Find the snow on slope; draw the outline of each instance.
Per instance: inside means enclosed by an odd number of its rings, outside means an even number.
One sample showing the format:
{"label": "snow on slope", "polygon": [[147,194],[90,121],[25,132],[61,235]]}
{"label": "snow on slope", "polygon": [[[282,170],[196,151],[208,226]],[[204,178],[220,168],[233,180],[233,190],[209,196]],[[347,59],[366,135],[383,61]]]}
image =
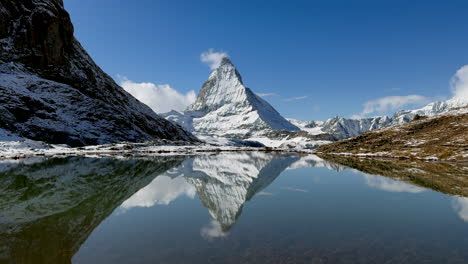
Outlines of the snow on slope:
{"label": "snow on slope", "polygon": [[328,134],[332,136],[334,140],[338,140],[355,136],[361,134],[370,130],[376,129],[384,127],[390,123],[390,118],[383,116],[373,117],[369,118],[355,119],[350,119],[339,116],[337,116],[324,121],[304,121],[292,119],[288,119],[294,124],[298,126],[302,130],[307,132],[313,135]]}
{"label": "snow on slope", "polygon": [[312,135],[314,135],[323,134],[322,127],[324,123],[323,121],[318,121],[314,120],[310,121],[305,121],[289,118],[287,118],[288,121],[302,130],[307,132]]}
{"label": "snow on slope", "polygon": [[388,125],[390,121],[390,118],[383,116],[374,117],[370,118],[354,119],[349,119],[337,116],[328,120],[324,123],[322,127],[322,131],[331,135],[336,140],[352,137],[359,135],[368,131],[384,127]]}
{"label": "snow on slope", "polygon": [[397,112],[392,118],[392,121],[389,126],[396,126],[401,125],[413,120],[416,115],[423,116],[433,116],[448,112],[455,108],[463,107],[468,105],[468,100],[463,98],[458,98],[454,97],[454,98],[444,101],[440,101],[431,103],[419,109],[411,110],[405,110]]}

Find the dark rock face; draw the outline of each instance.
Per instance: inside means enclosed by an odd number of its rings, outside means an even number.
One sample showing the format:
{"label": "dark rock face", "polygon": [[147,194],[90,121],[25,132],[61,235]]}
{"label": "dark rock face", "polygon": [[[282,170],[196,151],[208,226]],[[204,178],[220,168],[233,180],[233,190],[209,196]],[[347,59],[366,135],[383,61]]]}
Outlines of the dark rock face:
{"label": "dark rock face", "polygon": [[0,0],[0,128],[7,129],[24,137],[54,143],[63,143],[76,146],[124,141],[142,141],[162,138],[173,140],[198,141],[195,137],[181,128],[161,118],[148,107],[140,102],[125,91],[97,66],[73,35],[73,26],[61,0]]}

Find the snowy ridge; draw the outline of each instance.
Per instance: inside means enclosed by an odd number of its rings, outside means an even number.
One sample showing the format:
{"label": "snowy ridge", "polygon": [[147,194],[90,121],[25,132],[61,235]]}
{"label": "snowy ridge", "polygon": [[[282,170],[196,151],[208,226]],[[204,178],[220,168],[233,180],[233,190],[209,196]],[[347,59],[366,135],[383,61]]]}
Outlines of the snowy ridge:
{"label": "snowy ridge", "polygon": [[392,120],[389,126],[396,126],[401,125],[413,120],[416,115],[423,116],[428,116],[428,117],[446,113],[456,108],[464,107],[468,105],[468,100],[461,98],[454,98],[444,101],[440,101],[431,103],[419,109],[413,110],[405,110],[397,112],[392,118]]}
{"label": "snowy ridge", "polygon": [[323,124],[322,129],[325,133],[328,133],[333,136],[336,141],[342,139],[356,136],[366,132],[372,130],[380,128],[387,126],[390,122],[390,118],[383,116],[374,117],[370,118],[354,119],[348,119],[341,117],[337,116],[328,120]]}
{"label": "snowy ridge", "polygon": [[314,135],[323,134],[322,127],[324,123],[324,121],[318,121],[314,120],[310,121],[305,121],[289,118],[287,118],[288,121],[302,130],[307,132],[310,134]]}

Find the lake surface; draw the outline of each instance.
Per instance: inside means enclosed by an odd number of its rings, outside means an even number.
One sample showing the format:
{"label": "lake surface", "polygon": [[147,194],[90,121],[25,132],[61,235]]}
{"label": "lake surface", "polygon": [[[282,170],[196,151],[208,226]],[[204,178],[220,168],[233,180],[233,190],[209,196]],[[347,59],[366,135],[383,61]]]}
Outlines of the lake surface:
{"label": "lake surface", "polygon": [[[388,162],[363,165],[357,161],[328,162],[316,156],[300,156],[291,154],[240,152],[185,157],[107,158],[72,157],[0,162],[0,263],[468,263],[468,199],[462,196],[467,190],[468,165],[429,168],[412,163],[390,166]],[[368,171],[383,174],[389,173],[387,177],[372,174]]]}

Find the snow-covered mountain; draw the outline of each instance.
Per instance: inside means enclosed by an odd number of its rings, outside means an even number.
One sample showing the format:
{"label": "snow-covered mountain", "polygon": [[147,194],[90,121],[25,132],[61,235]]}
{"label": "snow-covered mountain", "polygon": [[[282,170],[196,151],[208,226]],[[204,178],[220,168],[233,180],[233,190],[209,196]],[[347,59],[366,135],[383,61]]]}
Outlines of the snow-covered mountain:
{"label": "snow-covered mountain", "polygon": [[203,85],[195,102],[188,107],[186,111],[182,112],[173,111],[162,115],[179,124],[188,130],[198,134],[211,135],[233,138],[246,138],[256,135],[263,135],[273,130],[278,130],[299,131],[299,129],[284,118],[267,102],[258,96],[250,89],[244,86],[241,76],[235,67],[227,57],[223,58],[219,67],[212,72],[208,79]]}
{"label": "snow-covered mountain", "polygon": [[419,109],[411,110],[403,110],[396,113],[391,117],[383,116],[364,118],[346,118],[338,116],[331,118],[324,122],[322,121],[304,121],[292,119],[287,119],[290,121],[302,130],[312,134],[328,134],[332,136],[334,140],[339,140],[356,136],[372,130],[389,127],[399,126],[407,123],[413,120],[417,116],[433,116],[445,113],[453,109],[468,105],[468,101],[461,98],[453,98],[448,100],[435,102],[429,104]]}
{"label": "snow-covered mountain", "polygon": [[413,120],[416,115],[423,116],[433,116],[448,112],[449,111],[456,108],[463,107],[468,105],[468,100],[461,98],[454,98],[444,101],[439,101],[431,103],[419,109],[411,110],[403,110],[395,113],[389,126],[396,126],[401,125]]}
{"label": "snow-covered mountain", "polygon": [[368,118],[355,119],[345,118],[341,116],[337,116],[324,121],[304,121],[292,119],[288,119],[302,130],[314,135],[327,134],[331,136],[334,140],[338,140],[355,136],[361,134],[370,130],[376,129],[384,127],[390,123],[391,119],[385,116],[381,116]]}
{"label": "snow-covered mountain", "polygon": [[74,30],[69,15],[64,8],[62,0],[28,0],[20,1],[6,0],[0,3],[0,128],[22,137],[53,143],[63,143],[76,146],[124,141],[142,141],[162,138],[174,140],[196,141],[194,136],[154,113],[148,106],[144,105],[121,88],[97,66],[73,35]]}
{"label": "snow-covered mountain", "polygon": [[323,132],[332,135],[335,140],[339,140],[342,139],[356,136],[366,132],[372,130],[384,127],[390,123],[391,119],[386,116],[381,116],[368,118],[354,119],[349,119],[338,116],[328,120],[323,124],[322,129]]}

